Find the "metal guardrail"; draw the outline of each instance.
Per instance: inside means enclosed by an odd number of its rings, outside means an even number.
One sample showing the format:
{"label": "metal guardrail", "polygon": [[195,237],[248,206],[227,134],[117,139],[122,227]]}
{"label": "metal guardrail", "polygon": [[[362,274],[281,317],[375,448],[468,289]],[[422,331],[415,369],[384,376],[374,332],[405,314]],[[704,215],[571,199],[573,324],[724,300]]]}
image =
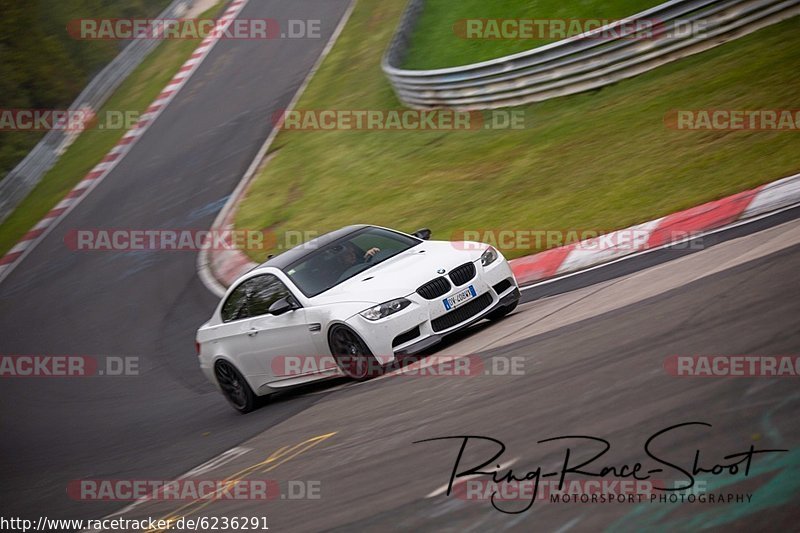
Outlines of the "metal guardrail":
{"label": "metal guardrail", "polygon": [[[25,158],[0,181],[0,224],[5,219],[39,182],[47,171],[51,169],[61,155],[77,137],[76,132],[65,129],[54,129],[47,132],[36,146],[29,152]],[[69,111],[88,110],[97,112],[115,90],[162,40],[156,39],[134,39],[107,65],[94,77],[70,106]],[[159,19],[181,18],[194,4],[194,0],[175,0],[158,15]]]}
{"label": "metal guardrail", "polygon": [[[597,88],[637,75],[672,61],[713,47],[793,16],[800,14],[800,0],[673,0],[595,30],[516,54],[468,65],[430,70],[411,70],[399,68],[405,58],[413,30],[424,5],[424,0],[410,0],[383,59],[382,67],[400,101],[413,108],[446,107],[467,110],[487,109],[519,105]],[[628,23],[637,20],[655,21],[652,37],[635,37],[635,24]],[[691,24],[703,26],[703,31],[690,32],[681,30]],[[618,35],[614,37],[604,37],[614,30]]]}

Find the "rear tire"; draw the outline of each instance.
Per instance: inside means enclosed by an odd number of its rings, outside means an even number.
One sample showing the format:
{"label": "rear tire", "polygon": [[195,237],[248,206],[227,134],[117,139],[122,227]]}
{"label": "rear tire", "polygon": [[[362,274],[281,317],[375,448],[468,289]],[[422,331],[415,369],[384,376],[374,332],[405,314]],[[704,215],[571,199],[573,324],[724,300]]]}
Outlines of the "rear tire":
{"label": "rear tire", "polygon": [[357,381],[363,381],[379,375],[382,369],[366,344],[357,333],[348,327],[341,325],[336,325],[330,330],[328,338],[330,350],[337,364],[344,374]]}
{"label": "rear tire", "polygon": [[224,360],[220,360],[214,365],[215,376],[220,387],[224,395],[233,408],[243,414],[250,412],[256,408],[257,404],[257,397],[240,372],[230,363]]}

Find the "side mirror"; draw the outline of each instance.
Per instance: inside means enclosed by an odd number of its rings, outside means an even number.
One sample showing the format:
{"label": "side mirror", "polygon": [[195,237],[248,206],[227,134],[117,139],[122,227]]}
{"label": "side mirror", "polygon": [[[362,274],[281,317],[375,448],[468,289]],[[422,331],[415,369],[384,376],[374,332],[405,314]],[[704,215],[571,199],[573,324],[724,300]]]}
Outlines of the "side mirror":
{"label": "side mirror", "polygon": [[430,229],[426,228],[422,228],[414,232],[412,235],[419,238],[423,240],[427,240],[431,238],[432,233]]}
{"label": "side mirror", "polygon": [[291,296],[286,296],[276,301],[271,304],[268,310],[269,313],[276,316],[280,315],[298,308],[299,307]]}

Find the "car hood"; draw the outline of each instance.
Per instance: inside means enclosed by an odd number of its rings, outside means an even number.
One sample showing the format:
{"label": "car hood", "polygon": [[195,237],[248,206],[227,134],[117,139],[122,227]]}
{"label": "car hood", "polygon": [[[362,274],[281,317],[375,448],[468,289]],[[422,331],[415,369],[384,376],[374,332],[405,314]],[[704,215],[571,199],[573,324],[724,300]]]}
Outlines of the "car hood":
{"label": "car hood", "polygon": [[471,243],[467,246],[445,241],[425,241],[425,242],[360,273],[335,287],[311,299],[315,305],[322,305],[356,301],[377,304],[413,293],[421,285],[444,274],[437,272],[443,269],[445,273],[467,262],[477,261],[487,245],[478,243]]}

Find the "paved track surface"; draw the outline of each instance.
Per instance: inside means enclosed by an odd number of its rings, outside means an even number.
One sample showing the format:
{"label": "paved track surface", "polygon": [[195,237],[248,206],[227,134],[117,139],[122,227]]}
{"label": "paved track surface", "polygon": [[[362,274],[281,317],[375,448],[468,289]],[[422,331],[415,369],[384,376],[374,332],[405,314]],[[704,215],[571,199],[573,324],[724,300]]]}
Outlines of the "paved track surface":
{"label": "paved track surface", "polygon": [[[235,478],[278,479],[286,496],[290,479],[318,482],[322,498],[296,501],[190,503],[156,502],[142,505],[124,517],[266,516],[271,529],[282,531],[419,529],[552,531],[651,528],[693,530],[703,526],[739,530],[790,530],[797,523],[800,461],[800,429],[796,416],[800,401],[797,378],[692,378],[670,376],[664,369],[664,360],[671,355],[783,355],[800,353],[800,287],[796,274],[800,265],[800,221],[794,220],[634,273],[522,305],[519,311],[495,325],[481,324],[443,348],[438,354],[477,355],[483,363],[475,376],[388,376],[358,384],[345,383],[309,396],[324,396],[322,401],[243,444],[252,451],[204,475],[209,479]],[[599,450],[583,442],[536,444],[541,439],[566,435],[590,435],[610,440],[612,449],[592,467],[641,463],[647,468],[658,467],[642,451],[646,439],[661,429],[687,422],[706,422],[714,427],[683,427],[660,438],[653,450],[659,457],[690,470],[697,449],[706,468],[725,462],[722,457],[747,450],[752,443],[757,449],[789,449],[791,453],[755,456],[749,476],[697,476],[713,494],[751,494],[751,502],[739,504],[618,503],[588,504],[536,502],[531,510],[517,515],[501,514],[487,501],[470,501],[442,494],[427,497],[448,483],[461,441],[413,442],[437,437],[463,435],[491,436],[504,442],[508,449],[497,463],[512,461],[518,476],[542,466],[544,472],[556,471],[569,445],[575,465]],[[461,465],[476,465],[494,454],[494,445],[472,445],[466,451]],[[504,368],[517,357],[524,371],[515,375],[486,375],[481,369]],[[687,479],[672,469],[653,477],[672,486]],[[505,510],[524,509],[526,501],[501,502]]]}
{"label": "paved track surface", "polygon": [[[268,134],[270,113],[286,106],[346,8],[346,1],[308,0],[293,3],[253,0],[240,17],[322,19],[322,40],[219,43],[186,87],[119,166],[0,286],[2,354],[79,354],[141,357],[142,376],[135,378],[5,380],[0,388],[3,516],[97,517],[119,509],[119,503],[79,503],[64,494],[68,480],[83,478],[170,479],[242,442],[249,452],[208,475],[214,479],[266,458],[273,450],[325,434],[336,433],[262,475],[282,480],[320,480],[323,499],[262,504],[221,502],[194,514],[266,515],[273,529],[368,528],[407,527],[580,529],[653,520],[656,512],[621,504],[596,507],[538,504],[535,511],[514,516],[497,513],[488,503],[424,496],[447,482],[457,449],[450,443],[411,444],[414,440],[463,433],[490,435],[505,442],[520,471],[557,462],[560,452],[534,444],[538,439],[571,433],[593,434],[612,440],[611,464],[642,459],[641,444],[651,433],[670,424],[697,419],[714,424],[712,431],[678,435],[663,442],[670,455],[686,463],[698,447],[713,458],[745,449],[751,442],[793,449],[799,444],[795,379],[692,380],[665,376],[662,359],[671,354],[798,354],[800,248],[777,245],[798,234],[797,224],[776,226],[790,218],[762,223],[764,231],[656,266],[655,255],[633,259],[618,271],[600,270],[525,293],[528,304],[499,325],[480,324],[442,349],[445,353],[478,354],[487,366],[516,357],[524,359],[524,375],[459,378],[391,377],[357,385],[335,382],[277,399],[265,408],[243,417],[234,413],[200,375],[193,350],[194,331],[217,303],[196,277],[194,253],[137,254],[73,253],[62,242],[72,228],[207,228]],[[796,455],[759,464],[758,476],[734,488],[772,494],[771,501],[739,510],[671,506],[663,518],[677,525],[736,516],[738,528],[795,524],[798,512],[779,498],[796,498],[798,461]],[[174,504],[137,507],[136,515],[173,514]]]}
{"label": "paved track surface", "polygon": [[238,18],[274,18],[284,27],[286,19],[320,19],[322,38],[220,42],[177,97],[109,177],[0,285],[2,354],[79,354],[139,357],[143,374],[139,379],[6,380],[0,389],[3,515],[35,516],[46,510],[55,516],[76,517],[98,516],[119,506],[113,503],[91,506],[67,500],[64,488],[69,479],[88,477],[162,478],[176,476],[223,450],[306,407],[313,399],[286,402],[245,419],[233,413],[201,376],[194,353],[195,328],[207,319],[217,302],[196,277],[194,253],[73,253],[63,244],[64,235],[72,228],[207,229],[271,130],[271,114],[286,106],[326,44],[347,6],[347,0],[252,0]]}

